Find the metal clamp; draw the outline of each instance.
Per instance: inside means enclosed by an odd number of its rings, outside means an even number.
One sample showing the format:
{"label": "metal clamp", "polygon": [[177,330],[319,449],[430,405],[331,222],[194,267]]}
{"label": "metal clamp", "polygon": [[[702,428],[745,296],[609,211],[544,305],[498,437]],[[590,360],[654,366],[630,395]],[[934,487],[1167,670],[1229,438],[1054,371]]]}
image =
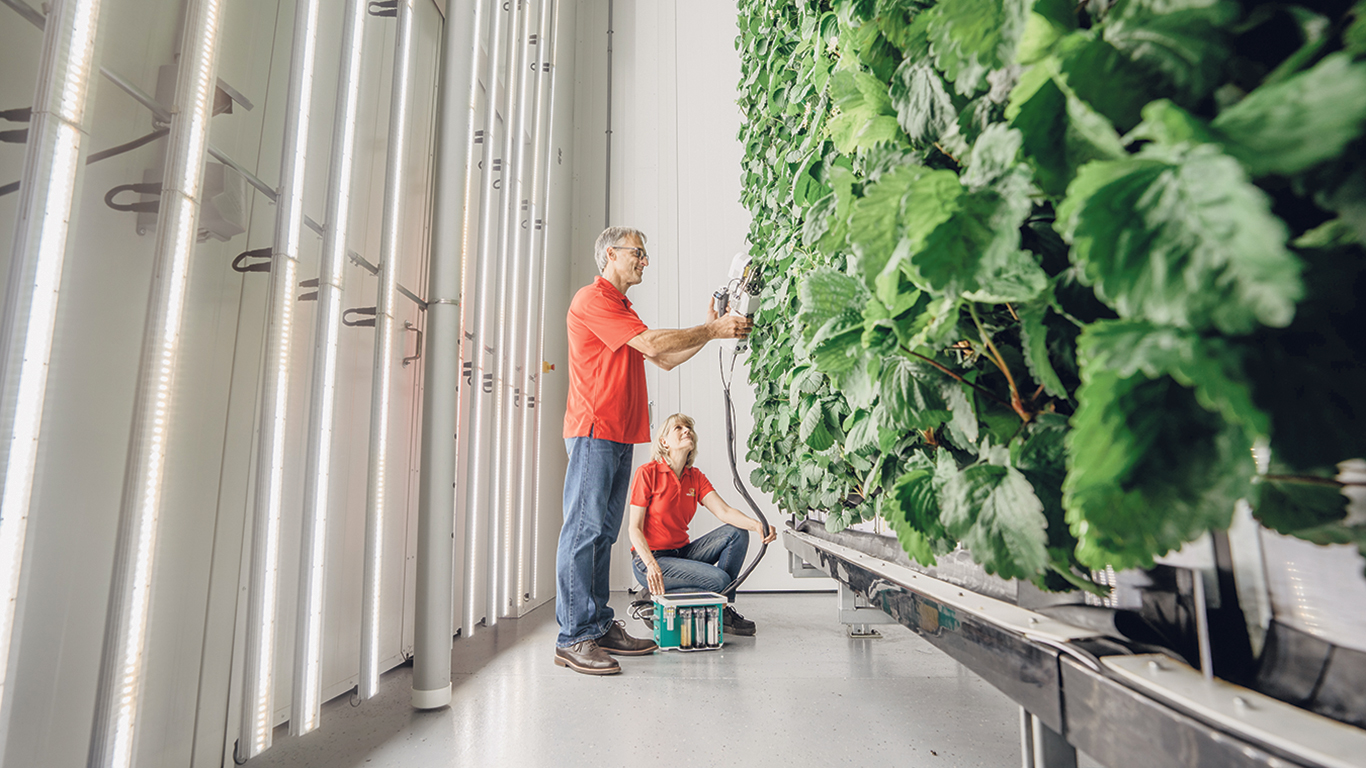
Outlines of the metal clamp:
{"label": "metal clamp", "polygon": [[416,350],[414,356],[404,357],[402,361],[402,366],[405,367],[421,358],[423,351],[423,331],[414,325],[409,321],[404,321],[404,327],[405,331],[414,331],[417,335]]}
{"label": "metal clamp", "polygon": [[116,211],[157,213],[159,209],[159,200],[122,203],[115,202],[114,198],[122,192],[128,192],[149,195],[160,195],[162,190],[162,182],[151,182],[149,183],[135,183],[120,185],[109,190],[104,199],[107,206]]}
{"label": "metal clamp", "polygon": [[301,294],[297,300],[300,301],[317,301],[319,297],[320,278],[315,278],[299,282],[299,288],[314,288],[315,290]]}
{"label": "metal clamp", "polygon": [[[342,317],[342,324],[351,327],[375,327],[376,321],[377,307],[361,307],[349,309],[344,311]],[[361,317],[361,319],[349,319],[355,317]]]}
{"label": "metal clamp", "polygon": [[368,4],[368,11],[369,15],[377,17],[396,17],[398,14],[398,0],[371,0]]}

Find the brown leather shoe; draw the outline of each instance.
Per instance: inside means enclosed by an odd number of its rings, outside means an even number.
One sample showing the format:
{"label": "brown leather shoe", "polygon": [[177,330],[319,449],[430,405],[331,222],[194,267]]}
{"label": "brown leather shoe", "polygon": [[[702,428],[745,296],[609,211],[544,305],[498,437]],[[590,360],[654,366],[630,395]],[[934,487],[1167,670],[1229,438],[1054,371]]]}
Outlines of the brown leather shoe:
{"label": "brown leather shoe", "polygon": [[658,646],[653,640],[632,637],[625,631],[624,622],[619,620],[613,622],[606,634],[597,639],[597,645],[610,654],[631,656],[649,654],[655,651]]}
{"label": "brown leather shoe", "polygon": [[595,640],[589,639],[575,644],[567,648],[556,648],[554,660],[555,665],[567,667],[579,673],[591,675],[610,675],[622,672],[619,664],[602,649]]}

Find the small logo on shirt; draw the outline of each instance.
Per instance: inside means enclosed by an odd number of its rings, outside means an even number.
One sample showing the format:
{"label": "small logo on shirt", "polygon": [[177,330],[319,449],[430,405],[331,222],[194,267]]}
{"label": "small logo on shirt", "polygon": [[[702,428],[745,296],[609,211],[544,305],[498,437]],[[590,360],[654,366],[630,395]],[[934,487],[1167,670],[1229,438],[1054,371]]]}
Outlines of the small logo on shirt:
{"label": "small logo on shirt", "polygon": [[691,488],[687,490],[686,495],[691,496],[695,496],[696,494],[696,489]]}

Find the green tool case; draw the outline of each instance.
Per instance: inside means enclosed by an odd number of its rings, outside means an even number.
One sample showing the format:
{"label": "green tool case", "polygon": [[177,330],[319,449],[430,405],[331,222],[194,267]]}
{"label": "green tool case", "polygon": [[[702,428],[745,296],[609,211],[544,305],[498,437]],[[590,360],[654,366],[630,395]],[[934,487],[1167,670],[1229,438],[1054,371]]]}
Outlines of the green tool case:
{"label": "green tool case", "polygon": [[653,596],[655,612],[654,639],[661,650],[701,651],[720,648],[723,644],[722,614],[725,598],[720,594],[709,592],[682,592]]}

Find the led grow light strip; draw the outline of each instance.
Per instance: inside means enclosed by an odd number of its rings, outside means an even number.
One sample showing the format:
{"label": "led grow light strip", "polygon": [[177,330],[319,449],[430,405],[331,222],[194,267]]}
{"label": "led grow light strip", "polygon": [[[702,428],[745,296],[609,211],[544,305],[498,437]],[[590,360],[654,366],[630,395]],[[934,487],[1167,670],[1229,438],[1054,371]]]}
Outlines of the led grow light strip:
{"label": "led grow light strip", "polygon": [[154,258],[150,309],[144,336],[114,566],[90,751],[90,765],[122,767],[132,765],[160,505],[171,409],[191,258],[196,241],[200,188],[215,79],[214,74],[222,3],[218,0],[191,0],[185,18],[180,71],[176,88],[177,111],[171,123]]}
{"label": "led grow light strip", "polygon": [[297,279],[310,111],[318,18],[318,0],[302,0],[295,6],[294,31],[286,106],[281,189],[277,197],[265,374],[262,386],[260,434],[254,505],[251,588],[248,608],[239,757],[249,759],[267,749],[272,742],[275,645],[279,573],[279,544],[285,464],[294,296]]}
{"label": "led grow light strip", "polygon": [[295,736],[317,729],[320,721],[322,634],[327,519],[335,406],[344,266],[347,253],[348,216],[353,173],[358,109],[366,0],[350,0],[343,23],[342,49],[334,134],[331,151],[329,185],[322,247],[307,458],[299,595],[297,607],[293,694],[291,702],[290,731]]}
{"label": "led grow light strip", "polygon": [[36,103],[32,115],[13,245],[9,292],[4,310],[3,395],[0,423],[7,427],[3,451],[3,487],[0,491],[0,597],[6,601],[0,609],[0,710],[7,713],[8,663],[13,636],[27,526],[64,259],[82,164],[83,125],[93,64],[100,0],[67,0],[51,10],[51,22],[46,25]]}
{"label": "led grow light strip", "polygon": [[398,43],[396,47],[389,129],[382,229],[379,297],[377,303],[375,361],[372,389],[369,470],[367,499],[359,697],[366,700],[377,693],[379,673],[379,640],[384,521],[387,508],[387,459],[394,339],[393,309],[400,247],[401,199],[404,182],[403,164],[405,156],[413,18],[413,0],[398,0]]}

